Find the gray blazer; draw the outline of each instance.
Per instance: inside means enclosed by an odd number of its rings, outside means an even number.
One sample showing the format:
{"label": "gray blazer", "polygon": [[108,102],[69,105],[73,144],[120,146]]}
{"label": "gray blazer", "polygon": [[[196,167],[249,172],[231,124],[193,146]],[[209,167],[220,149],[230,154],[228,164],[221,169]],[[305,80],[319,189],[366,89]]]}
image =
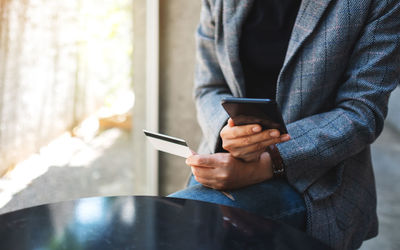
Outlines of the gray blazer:
{"label": "gray blazer", "polygon": [[[362,241],[377,235],[376,195],[370,150],[370,145],[382,131],[389,95],[398,83],[400,59],[400,0],[303,0],[294,26],[284,64],[278,79],[276,97],[292,140],[277,145],[287,168],[288,182],[305,197],[308,216],[307,233],[337,249],[352,249],[360,247]],[[245,97],[244,81],[238,53],[238,45],[242,24],[254,0],[203,0],[200,24],[197,31],[197,62],[195,80],[195,96],[198,120],[204,136],[199,153],[215,153],[220,131],[228,117],[220,104],[221,98],[229,96]]]}

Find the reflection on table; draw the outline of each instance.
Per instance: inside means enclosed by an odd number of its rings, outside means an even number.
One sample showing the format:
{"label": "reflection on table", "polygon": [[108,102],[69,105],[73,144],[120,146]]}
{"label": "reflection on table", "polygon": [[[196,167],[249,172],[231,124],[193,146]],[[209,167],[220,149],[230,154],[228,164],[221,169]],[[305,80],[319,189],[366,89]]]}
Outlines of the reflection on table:
{"label": "reflection on table", "polygon": [[0,215],[0,249],[18,250],[23,249],[118,249],[255,249],[327,249],[326,246],[302,232],[281,223],[259,217],[239,209],[196,201],[170,198],[139,196],[125,197],[97,197],[40,206]]}

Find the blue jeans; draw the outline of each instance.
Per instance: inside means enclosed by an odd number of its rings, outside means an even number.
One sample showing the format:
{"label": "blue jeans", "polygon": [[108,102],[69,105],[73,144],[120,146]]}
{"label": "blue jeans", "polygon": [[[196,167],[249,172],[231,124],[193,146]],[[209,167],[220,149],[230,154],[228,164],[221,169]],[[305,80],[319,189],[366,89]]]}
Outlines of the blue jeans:
{"label": "blue jeans", "polygon": [[243,209],[261,216],[286,223],[305,232],[306,224],[306,210],[304,200],[301,195],[290,186],[286,180],[280,179],[273,179],[239,189],[226,191],[233,196],[234,200],[229,198],[221,192],[210,188],[205,187],[197,182],[192,175],[186,189],[173,193],[169,197],[197,200],[219,204]]}

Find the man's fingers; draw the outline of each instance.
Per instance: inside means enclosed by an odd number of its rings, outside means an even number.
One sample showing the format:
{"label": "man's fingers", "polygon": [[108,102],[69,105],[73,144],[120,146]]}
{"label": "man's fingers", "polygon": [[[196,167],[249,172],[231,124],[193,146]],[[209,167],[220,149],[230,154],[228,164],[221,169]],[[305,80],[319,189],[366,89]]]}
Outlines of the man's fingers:
{"label": "man's fingers", "polygon": [[224,139],[231,139],[252,135],[261,132],[262,129],[260,125],[256,124],[237,126],[233,126],[233,127],[228,124],[228,126],[225,126],[222,130],[220,134],[221,138]]}
{"label": "man's fingers", "polygon": [[246,146],[229,149],[225,147],[224,148],[228,150],[234,158],[239,158],[247,162],[252,161],[254,161],[255,156],[260,154],[263,152],[265,152],[267,147],[271,145],[280,143],[286,141],[290,139],[290,135],[284,136],[286,137],[275,138],[268,140],[263,141],[249,145]]}
{"label": "man's fingers", "polygon": [[289,134],[283,134],[280,138],[282,143],[283,142],[290,140],[290,138],[291,138]]}
{"label": "man's fingers", "polygon": [[191,168],[193,175],[204,179],[209,179],[213,177],[213,173],[214,169],[213,168],[199,167],[191,167]]}
{"label": "man's fingers", "polygon": [[210,181],[207,179],[200,177],[199,177],[195,175],[194,176],[196,181],[205,186],[208,187],[212,188],[211,185]]}
{"label": "man's fingers", "polygon": [[220,164],[220,160],[218,154],[212,154],[210,155],[195,155],[189,156],[186,160],[186,164],[190,166],[195,166],[208,168],[212,168],[216,167]]}
{"label": "man's fingers", "polygon": [[230,117],[228,120],[228,124],[230,127],[234,127],[235,125],[232,119]]}
{"label": "man's fingers", "polygon": [[196,181],[203,185],[204,186],[214,189],[221,189],[223,188],[223,184],[219,183],[215,178],[205,178],[201,176],[198,176],[194,175]]}
{"label": "man's fingers", "polygon": [[224,140],[223,143],[223,148],[229,151],[230,151],[237,148],[250,146],[259,143],[266,141],[270,141],[273,143],[278,143],[283,142],[281,138],[288,139],[283,137],[279,137],[280,135],[279,131],[274,129],[272,130],[267,130],[257,134],[252,135],[245,137],[233,139]]}
{"label": "man's fingers", "polygon": [[236,126],[232,128],[232,134],[233,138],[235,138],[247,136],[253,135],[256,133],[262,132],[261,131],[262,129],[260,125],[256,124],[250,124],[252,125],[248,125]]}
{"label": "man's fingers", "polygon": [[207,165],[208,157],[206,157],[203,155],[191,155],[186,159],[185,163],[190,166],[194,166]]}

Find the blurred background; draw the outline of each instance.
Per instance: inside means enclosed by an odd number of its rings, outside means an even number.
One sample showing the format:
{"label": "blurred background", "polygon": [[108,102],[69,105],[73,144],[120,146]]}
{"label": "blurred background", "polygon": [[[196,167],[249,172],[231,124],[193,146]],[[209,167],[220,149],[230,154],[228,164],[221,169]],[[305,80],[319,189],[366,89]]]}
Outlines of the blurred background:
{"label": "blurred background", "polygon": [[[94,196],[133,195],[165,195],[183,188],[190,172],[181,158],[153,151],[147,144],[141,129],[158,130],[163,133],[186,139],[192,148],[196,148],[200,138],[200,131],[195,119],[194,105],[192,100],[193,68],[195,57],[194,32],[199,19],[200,1],[174,0],[57,0],[0,0],[0,213],[41,204]],[[365,243],[362,249],[400,249],[400,233],[396,230],[400,220],[400,138],[400,92],[399,87],[391,96],[389,115],[382,135],[373,146],[373,157],[378,189],[378,210],[380,221],[380,233],[378,237]]]}
{"label": "blurred background", "polygon": [[[85,190],[92,185],[85,175],[79,173],[101,159],[108,148],[130,134],[132,110],[134,101],[132,73],[133,41],[132,0],[99,1],[91,0],[64,0],[60,1],[40,0],[0,0],[0,163],[0,205],[4,206],[19,192],[25,189],[30,190],[35,179],[48,175],[57,174],[43,182],[40,189],[30,194],[30,198],[22,202],[21,207],[54,200],[71,199],[83,195],[93,195]],[[89,170],[91,178],[98,179],[100,174]],[[63,187],[69,191],[63,195],[58,192]],[[70,179],[69,173],[75,178]]]}

